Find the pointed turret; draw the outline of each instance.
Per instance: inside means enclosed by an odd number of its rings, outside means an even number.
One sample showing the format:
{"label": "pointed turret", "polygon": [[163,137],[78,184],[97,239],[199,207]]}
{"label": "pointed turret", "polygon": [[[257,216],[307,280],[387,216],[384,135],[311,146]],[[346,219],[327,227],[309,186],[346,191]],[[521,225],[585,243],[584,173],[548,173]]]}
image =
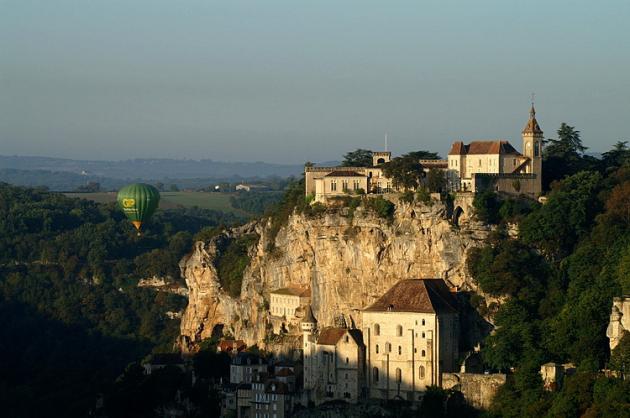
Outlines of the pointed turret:
{"label": "pointed turret", "polygon": [[525,173],[536,175],[535,186],[530,192],[537,196],[541,194],[542,190],[542,158],[543,136],[543,132],[536,118],[536,112],[532,101],[529,119],[522,132],[522,137],[523,145],[522,154],[527,159],[523,162],[525,169]]}
{"label": "pointed turret", "polygon": [[538,134],[542,135],[543,133],[537,121],[535,115],[536,114],[533,102],[530,111],[530,117],[522,132],[524,134]]}
{"label": "pointed turret", "polygon": [[317,321],[314,316],[310,305],[309,304],[306,308],[306,312],[304,317],[300,323],[302,331],[306,333],[311,333],[316,329],[317,325]]}

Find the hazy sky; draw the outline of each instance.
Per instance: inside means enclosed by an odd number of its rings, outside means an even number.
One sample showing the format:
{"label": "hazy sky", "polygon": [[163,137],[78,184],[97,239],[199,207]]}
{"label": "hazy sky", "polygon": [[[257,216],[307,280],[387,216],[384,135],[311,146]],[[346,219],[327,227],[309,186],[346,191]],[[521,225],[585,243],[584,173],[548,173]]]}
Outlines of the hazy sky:
{"label": "hazy sky", "polygon": [[207,158],[218,160],[261,161],[296,163],[336,159],[346,151],[359,147],[381,149],[386,131],[393,153],[427,148],[445,154],[453,140],[506,138],[520,147],[520,132],[528,116],[530,92],[535,92],[539,121],[547,137],[552,137],[563,120],[581,130],[584,143],[594,151],[605,151],[616,141],[630,138],[630,0],[431,1],[359,0],[224,1],[196,0],[0,0],[0,154],[41,155],[75,158],[114,159],[137,157]]}

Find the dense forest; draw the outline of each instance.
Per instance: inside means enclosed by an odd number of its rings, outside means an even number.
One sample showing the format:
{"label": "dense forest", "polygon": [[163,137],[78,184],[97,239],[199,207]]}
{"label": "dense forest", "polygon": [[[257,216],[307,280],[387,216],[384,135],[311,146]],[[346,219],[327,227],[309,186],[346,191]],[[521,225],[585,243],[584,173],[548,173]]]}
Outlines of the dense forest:
{"label": "dense forest", "polygon": [[167,318],[165,311],[182,311],[186,299],[174,294],[136,287],[139,279],[159,275],[175,283],[179,280],[178,261],[190,249],[196,234],[203,235],[221,225],[230,225],[241,220],[232,215],[208,210],[188,209],[158,211],[139,238],[114,204],[98,204],[87,200],[73,199],[55,193],[0,184],[0,311],[3,319],[0,327],[0,401],[7,416],[84,416],[94,405],[97,393],[105,393],[117,389],[113,382],[129,365],[151,353],[170,352],[179,330],[179,321]]}
{"label": "dense forest", "polygon": [[[629,336],[610,357],[606,333],[613,297],[630,293],[630,151],[622,141],[600,159],[585,156],[578,132],[563,123],[557,139],[549,141],[545,156],[545,179],[550,188],[545,205],[521,204],[511,199],[501,199],[492,194],[477,195],[475,204],[480,218],[500,226],[484,248],[473,250],[467,266],[483,292],[505,302],[487,305],[475,298],[480,312],[492,316],[497,331],[485,340],[481,354],[488,368],[509,373],[508,383],[501,388],[488,415],[494,417],[542,416],[547,417],[607,417],[630,416],[630,381],[603,375],[599,370],[610,369],[622,376],[630,365]],[[539,372],[540,366],[550,361],[576,364],[577,373],[567,378],[558,392],[545,392]],[[518,240],[508,238],[505,226],[508,222],[518,222],[520,231]]]}

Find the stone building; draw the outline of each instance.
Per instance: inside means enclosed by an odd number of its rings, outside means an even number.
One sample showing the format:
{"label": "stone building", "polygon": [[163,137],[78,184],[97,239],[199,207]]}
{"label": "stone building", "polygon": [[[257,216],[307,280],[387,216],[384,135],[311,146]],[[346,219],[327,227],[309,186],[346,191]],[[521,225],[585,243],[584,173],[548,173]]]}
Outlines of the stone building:
{"label": "stone building", "polygon": [[245,383],[249,384],[258,379],[258,375],[266,374],[268,366],[266,361],[256,354],[244,352],[239,352],[232,360],[230,368],[230,383],[237,384]]}
{"label": "stone building", "polygon": [[609,339],[609,344],[611,351],[618,345],[625,332],[630,332],[630,296],[625,296],[623,297],[617,297],[613,298],[613,305],[611,310],[610,321],[607,329],[606,334]]}
{"label": "stone building", "polygon": [[[522,151],[517,151],[507,140],[474,141],[467,144],[459,141],[452,144],[447,160],[419,160],[427,173],[430,169],[444,170],[449,191],[477,192],[488,190],[518,195],[522,194],[536,198],[542,193],[542,155],[543,133],[535,116],[535,110],[532,103],[529,119],[521,133]],[[368,194],[375,194],[396,191],[391,180],[383,175],[382,165],[391,160],[391,152],[373,152],[373,167],[305,167],[306,196],[313,195],[315,201],[325,203],[331,198],[345,195],[349,192],[361,190]]]}
{"label": "stone building", "polygon": [[282,418],[289,417],[293,407],[293,394],[288,385],[276,379],[268,379],[252,383],[251,398],[251,418]]}
{"label": "stone building", "polygon": [[310,302],[311,293],[309,288],[287,287],[270,292],[270,312],[273,316],[284,317],[289,320],[296,318],[296,309],[307,306]]}
{"label": "stone building", "polygon": [[384,193],[392,190],[392,180],[384,176],[381,165],[391,161],[391,152],[372,152],[373,163],[372,167],[305,167],[305,191],[307,196],[310,195],[314,196],[314,201],[318,202],[325,203],[331,198],[347,195],[349,193],[362,191],[369,194]]}
{"label": "stone building", "polygon": [[533,104],[530,111],[530,117],[522,132],[522,153],[517,151],[508,141],[501,140],[487,141],[476,141],[466,144],[460,141],[453,144],[448,155],[448,170],[452,173],[449,178],[456,182],[455,188],[461,191],[477,192],[487,189],[513,194],[525,194],[536,198],[542,191],[542,153],[543,133],[536,119]]}
{"label": "stone building", "polygon": [[304,363],[304,390],[307,401],[318,403],[337,399],[355,403],[361,395],[364,379],[363,372],[365,364],[365,349],[360,330],[335,327],[325,328],[318,332],[317,323],[309,306],[306,317],[302,320]]}
{"label": "stone building", "polygon": [[[297,328],[299,324],[299,320],[303,315],[304,311],[310,302],[311,295],[310,288],[290,287],[286,287],[270,292],[270,306],[269,304],[270,320],[274,333],[287,332],[290,325],[294,325]],[[299,335],[299,329],[296,328],[297,335]]]}
{"label": "stone building", "polygon": [[401,398],[408,400],[418,400],[420,392],[430,385],[441,385],[441,373],[457,371],[459,323],[456,300],[442,279],[410,279],[400,281],[373,304],[362,312],[363,336],[366,346],[366,382],[370,398],[385,399]]}

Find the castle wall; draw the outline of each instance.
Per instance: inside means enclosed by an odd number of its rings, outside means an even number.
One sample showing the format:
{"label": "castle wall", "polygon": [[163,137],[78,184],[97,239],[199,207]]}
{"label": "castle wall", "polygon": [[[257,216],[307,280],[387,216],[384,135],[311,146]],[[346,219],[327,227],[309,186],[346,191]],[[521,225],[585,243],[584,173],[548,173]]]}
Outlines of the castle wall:
{"label": "castle wall", "polygon": [[506,382],[506,374],[489,374],[457,373],[442,373],[442,387],[445,389],[453,389],[461,391],[464,397],[472,406],[482,409],[488,409],[499,388]]}

